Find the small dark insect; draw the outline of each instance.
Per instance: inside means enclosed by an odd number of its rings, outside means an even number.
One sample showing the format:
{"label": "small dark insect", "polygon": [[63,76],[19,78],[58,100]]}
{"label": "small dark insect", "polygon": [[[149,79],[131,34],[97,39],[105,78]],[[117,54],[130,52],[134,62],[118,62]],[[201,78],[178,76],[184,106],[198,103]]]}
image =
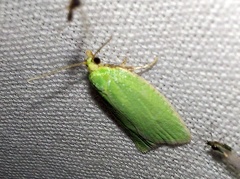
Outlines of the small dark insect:
{"label": "small dark insect", "polygon": [[211,149],[216,152],[220,154],[226,156],[224,157],[228,157],[228,153],[231,153],[232,149],[231,147],[226,144],[221,143],[216,141],[207,141],[206,144],[211,146]]}
{"label": "small dark insect", "polygon": [[222,143],[221,143],[217,141],[207,141],[206,144],[210,146],[211,146],[212,153],[213,152],[217,154],[221,156],[220,157],[229,164],[235,169],[240,173],[240,158],[237,154],[229,145]]}
{"label": "small dark insect", "polygon": [[68,14],[67,19],[69,22],[72,21],[73,17],[73,10],[78,7],[82,5],[81,1],[79,0],[71,0],[69,6],[68,7],[69,11]]}

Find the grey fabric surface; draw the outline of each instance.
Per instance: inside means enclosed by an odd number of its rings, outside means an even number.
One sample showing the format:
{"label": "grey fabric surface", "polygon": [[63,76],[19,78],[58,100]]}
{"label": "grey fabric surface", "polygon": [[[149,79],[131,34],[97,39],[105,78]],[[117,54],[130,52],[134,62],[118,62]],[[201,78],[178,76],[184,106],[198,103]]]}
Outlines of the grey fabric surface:
{"label": "grey fabric surface", "polygon": [[[135,0],[131,1],[123,0],[100,1],[94,0],[83,1],[83,6],[75,11],[72,24],[66,23],[68,0],[34,0],[17,1],[0,0],[0,62],[1,66],[0,75],[1,84],[0,103],[0,178],[218,178],[225,179],[238,177],[220,161],[213,159],[205,145],[205,140],[216,140],[227,143],[239,153],[240,149],[239,141],[240,135],[240,71],[240,0],[219,0],[213,1],[205,0],[195,1]],[[129,65],[140,66],[152,61],[154,57],[158,57],[160,61],[151,69],[141,75],[150,82],[170,100],[184,120],[192,134],[192,140],[190,144],[181,146],[175,148],[163,146],[146,154],[139,153],[133,143],[112,120],[107,111],[102,105],[97,93],[91,89],[84,67],[71,69],[36,81],[32,84],[27,83],[27,79],[34,76],[68,64],[83,60],[85,56],[85,50],[89,49],[94,51],[112,35],[114,39],[98,54],[105,63],[119,63],[127,56]]]}

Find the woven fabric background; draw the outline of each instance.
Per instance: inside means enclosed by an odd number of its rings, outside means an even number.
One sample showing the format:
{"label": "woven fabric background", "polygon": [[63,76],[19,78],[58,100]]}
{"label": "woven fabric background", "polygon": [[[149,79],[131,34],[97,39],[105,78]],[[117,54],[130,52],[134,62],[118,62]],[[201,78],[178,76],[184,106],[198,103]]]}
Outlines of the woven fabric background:
{"label": "woven fabric background", "polygon": [[[205,144],[205,140],[216,140],[227,143],[239,153],[240,125],[240,0],[188,0],[184,1],[178,0],[167,1],[163,0],[84,0],[81,8],[76,9],[72,23],[66,23],[68,0],[34,0],[16,1],[0,0],[0,7],[0,117],[0,178],[210,178],[227,179],[237,177],[224,163],[215,159],[209,154]],[[84,60],[86,49],[96,51],[110,36],[114,36],[110,43],[98,54],[105,63],[119,63],[127,56],[129,66],[139,66],[152,62],[155,56],[159,58],[158,63],[150,70],[141,75],[166,96],[179,112],[192,134],[192,140],[190,144],[173,148],[168,146],[163,146],[146,154],[139,153],[133,143],[113,121],[108,112],[102,105],[97,93],[92,89],[87,77],[87,70],[83,67],[75,68],[33,82],[29,85],[27,79],[65,65]]]}

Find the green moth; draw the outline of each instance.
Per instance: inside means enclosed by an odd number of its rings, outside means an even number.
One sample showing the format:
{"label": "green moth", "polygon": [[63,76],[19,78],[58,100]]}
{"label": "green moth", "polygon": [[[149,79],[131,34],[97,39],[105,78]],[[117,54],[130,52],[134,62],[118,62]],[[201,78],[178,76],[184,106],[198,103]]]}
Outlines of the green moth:
{"label": "green moth", "polygon": [[238,156],[236,152],[234,152],[232,148],[228,145],[223,143],[221,143],[217,141],[207,141],[206,144],[210,146],[213,153],[219,155],[224,161],[225,162],[231,166],[239,172],[240,172],[240,156]]}
{"label": "green moth", "polygon": [[[106,64],[102,64],[96,55],[110,40],[105,43],[94,55],[90,50],[86,51],[87,58],[82,62],[58,69],[46,74],[30,79],[29,81],[47,76],[68,68],[82,65],[86,65],[89,73],[89,79],[92,84],[104,99],[108,102],[111,107],[111,111],[114,115],[118,123],[123,127],[135,144],[138,150],[145,153],[161,144],[177,145],[189,143],[191,139],[190,133],[181,118],[166,98],[144,79],[132,71],[140,68],[138,67],[130,67],[125,65],[126,60],[121,65]],[[155,62],[145,66],[142,68],[151,68]]]}

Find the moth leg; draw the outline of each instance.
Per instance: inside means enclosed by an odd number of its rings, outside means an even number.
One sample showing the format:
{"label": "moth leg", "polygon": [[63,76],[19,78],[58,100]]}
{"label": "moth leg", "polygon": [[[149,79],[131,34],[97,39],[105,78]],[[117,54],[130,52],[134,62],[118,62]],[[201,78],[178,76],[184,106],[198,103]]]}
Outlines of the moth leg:
{"label": "moth leg", "polygon": [[121,67],[125,67],[127,62],[127,58],[125,57],[120,65]]}
{"label": "moth leg", "polygon": [[129,60],[125,57],[120,65],[116,65],[119,67],[126,69],[130,71],[134,71],[134,67],[128,66],[126,66],[127,60]]}
{"label": "moth leg", "polygon": [[121,67],[133,72],[133,71],[137,70],[135,71],[142,69],[143,69],[147,70],[151,68],[155,65],[158,60],[156,57],[153,62],[150,63],[143,66],[131,67],[133,66],[126,66],[127,58],[124,58],[124,59],[120,65],[116,65],[119,67]]}
{"label": "moth leg", "polygon": [[156,57],[153,62],[150,63],[143,66],[133,67],[133,70],[137,70],[144,69],[146,70],[151,68],[155,65],[158,60]]}

